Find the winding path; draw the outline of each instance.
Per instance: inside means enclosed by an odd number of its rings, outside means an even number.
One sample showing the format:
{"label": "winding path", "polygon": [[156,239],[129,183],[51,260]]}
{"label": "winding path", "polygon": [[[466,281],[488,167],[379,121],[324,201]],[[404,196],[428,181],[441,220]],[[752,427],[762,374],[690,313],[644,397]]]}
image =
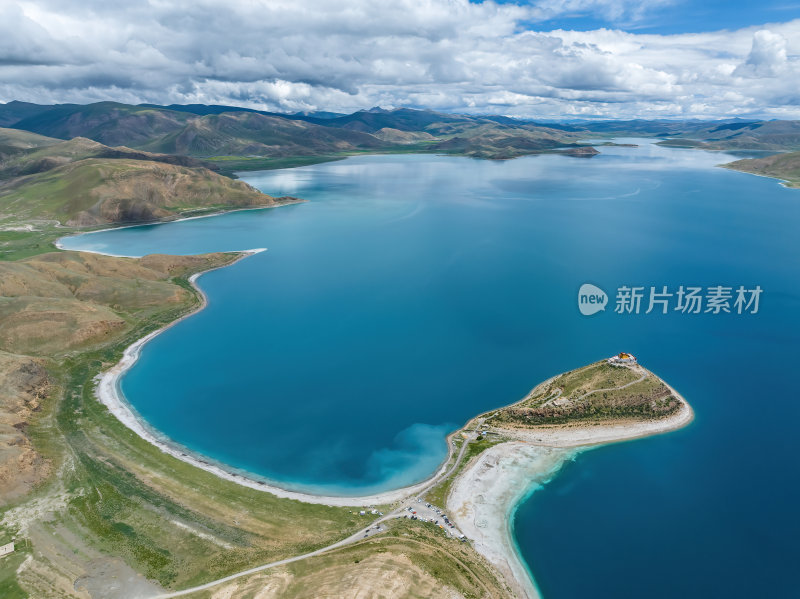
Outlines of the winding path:
{"label": "winding path", "polygon": [[[620,390],[626,388],[642,381],[647,377],[647,372],[644,372],[640,378],[631,382],[615,387],[592,390],[577,398],[575,401],[579,401],[592,394],[600,392],[604,392]],[[631,370],[635,372],[634,368],[630,367],[626,367]]]}
{"label": "winding path", "polygon": [[[477,437],[478,431],[496,413],[489,417],[476,419],[476,429],[465,438],[453,464],[440,475],[432,477],[427,484],[402,500],[399,506],[389,513],[371,522],[369,526],[361,529],[350,536],[332,544],[308,553],[272,562],[241,571],[213,581],[187,589],[152,596],[147,599],[169,599],[188,595],[213,588],[221,584],[277,567],[314,557],[339,548],[361,541],[368,537],[373,539],[376,533],[369,537],[369,531],[386,521],[402,517],[409,506],[416,506],[421,497],[434,486],[445,480],[455,472],[463,459],[464,454],[469,444]],[[574,401],[579,401],[592,394],[598,392],[619,390],[631,386],[644,380],[647,376],[647,371],[643,371],[642,376],[636,380],[617,387],[593,390],[579,397]],[[546,401],[544,405],[548,404],[561,396],[563,390],[559,389],[557,393]],[[449,451],[448,460],[452,458],[452,441],[456,433],[448,438]],[[640,370],[625,366],[634,372]],[[522,401],[527,400],[529,396]]]}
{"label": "winding path", "polygon": [[[596,389],[588,392],[572,400],[567,401],[580,401],[592,394],[602,392],[615,391],[623,389],[643,381],[647,376],[647,372],[643,371],[641,377],[635,380],[620,386],[609,388]],[[549,398],[541,404],[542,407],[547,406],[560,397],[563,393],[563,389],[559,388],[556,394]],[[633,372],[637,372],[639,369],[634,366],[622,366],[627,368]]]}
{"label": "winding path", "polygon": [[389,513],[371,522],[369,526],[361,529],[350,536],[332,544],[308,553],[265,564],[241,571],[207,583],[183,590],[165,593],[150,597],[149,599],[171,599],[210,589],[224,583],[280,566],[307,559],[363,540],[369,535],[369,531],[386,521],[402,517],[410,505],[416,505],[413,499],[419,499],[434,486],[445,480],[455,472],[462,460],[468,445],[474,440],[476,435],[474,433],[465,439],[451,467],[444,472],[441,476],[432,478],[427,484],[411,497],[406,497],[399,506]]}

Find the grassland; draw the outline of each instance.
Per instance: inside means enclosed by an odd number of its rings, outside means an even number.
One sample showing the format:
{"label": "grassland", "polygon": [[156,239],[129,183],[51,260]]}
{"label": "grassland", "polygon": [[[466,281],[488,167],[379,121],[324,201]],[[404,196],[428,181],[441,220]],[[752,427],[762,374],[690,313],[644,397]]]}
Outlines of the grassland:
{"label": "grassland", "polygon": [[787,187],[800,188],[800,152],[790,152],[792,153],[779,154],[762,158],[752,159],[744,159],[721,165],[725,168],[778,179],[784,181]]}
{"label": "grassland", "polygon": [[37,228],[32,231],[20,230],[0,230],[0,261],[13,261],[53,251],[55,241],[64,234],[64,230],[58,230],[52,222],[38,222],[30,225]]}
{"label": "grassland", "polygon": [[56,144],[60,143],[61,140],[48,137],[22,130],[4,128],[0,127],[0,160],[4,160],[29,150],[34,150]]}
{"label": "grassland", "polygon": [[7,150],[0,158],[0,259],[24,258],[52,248],[52,240],[69,232],[62,227],[82,229],[105,226],[170,220],[236,208],[266,207],[297,200],[293,198],[277,198],[264,194],[243,182],[219,175],[206,167],[212,165],[187,157],[147,153],[123,147],[112,148],[85,138],[60,141],[10,129],[0,129],[0,145]]}
{"label": "grassland", "polygon": [[276,200],[239,181],[235,181],[202,168],[192,168],[146,161],[123,159],[83,159],[53,168],[47,171],[14,179],[0,187],[0,210],[14,215],[15,219],[35,219],[54,220],[69,226],[82,227],[166,220],[179,217],[186,212],[200,208],[212,210],[235,207],[254,207],[274,205]]}
{"label": "grassland", "polygon": [[[123,147],[109,147],[86,138],[79,137],[66,141],[38,136],[22,131],[0,128],[0,148],[5,143],[9,150],[0,163],[0,179],[7,179],[44,172],[69,163],[87,159],[125,159],[176,165],[194,168],[210,166],[203,161],[190,157],[151,153]],[[20,139],[20,134],[28,136]],[[8,147],[15,144],[13,148]]]}
{"label": "grassland", "polygon": [[191,594],[192,599],[276,597],[291,599],[356,597],[411,597],[437,599],[450,599],[454,597],[495,599],[509,596],[509,589],[498,580],[491,567],[469,545],[444,536],[435,525],[400,519],[390,523],[388,532],[326,554],[279,568],[207,591]]}
{"label": "grassland", "polygon": [[[107,555],[120,558],[126,567],[165,587],[191,585],[257,563],[312,550],[342,538],[366,523],[348,510],[284,500],[222,480],[168,456],[135,435],[114,418],[93,396],[93,376],[117,361],[126,346],[149,331],[164,325],[198,306],[198,297],[187,283],[189,273],[231,263],[236,256],[224,254],[195,257],[151,256],[137,260],[63,252],[0,265],[3,283],[0,313],[0,351],[23,362],[21,369],[43,364],[46,371],[42,401],[12,425],[31,454],[27,462],[47,466],[39,472],[27,472],[22,496],[3,491],[5,533],[30,542],[32,559],[18,578],[24,589],[38,597],[70,596],[66,589],[87,572],[92,561]],[[14,477],[15,463],[5,463],[4,483]],[[9,580],[8,561],[0,563],[0,580]],[[32,384],[23,380],[13,397],[24,395]],[[52,515],[41,514],[36,506],[47,505]]]}
{"label": "grassland", "polygon": [[637,366],[632,368],[608,365],[604,360],[579,369],[565,373],[540,386],[521,402],[497,411],[491,416],[493,426],[534,427],[541,425],[593,423],[633,420],[653,420],[667,417],[678,412],[682,404],[662,382],[650,372]]}

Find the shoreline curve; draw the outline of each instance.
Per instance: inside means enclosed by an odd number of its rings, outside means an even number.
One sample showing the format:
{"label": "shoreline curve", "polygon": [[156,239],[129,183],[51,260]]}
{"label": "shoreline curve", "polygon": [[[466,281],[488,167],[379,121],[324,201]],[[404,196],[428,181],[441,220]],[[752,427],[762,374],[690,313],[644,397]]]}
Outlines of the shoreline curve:
{"label": "shoreline curve", "polygon": [[361,496],[325,495],[287,489],[268,479],[261,479],[252,473],[242,471],[200,455],[196,454],[153,429],[126,400],[119,387],[119,380],[137,361],[144,346],[161,333],[203,310],[208,302],[207,296],[197,284],[197,279],[205,273],[230,266],[251,255],[266,251],[266,247],[254,249],[228,252],[242,255],[238,259],[229,264],[193,274],[189,277],[189,281],[202,300],[197,308],[163,327],[148,334],[126,348],[120,361],[111,368],[96,376],[95,396],[109,411],[118,420],[138,436],[156,447],[164,453],[225,480],[250,488],[272,494],[280,498],[293,499],[307,503],[341,507],[361,507],[394,503],[427,489],[446,473],[448,464],[453,454],[451,438],[457,431],[447,435],[448,454],[433,474],[420,482],[393,490]]}
{"label": "shoreline curve", "polygon": [[[82,237],[93,234],[124,229],[165,224],[172,224],[185,221],[209,218],[238,212],[251,211],[259,211],[297,204],[305,203],[309,200],[296,198],[290,201],[283,201],[273,205],[245,207],[222,210],[210,213],[165,220],[158,220],[105,227],[100,229],[76,232],[60,237],[53,242],[54,247],[62,251],[72,251],[89,253],[121,258],[138,258],[142,256],[116,254],[105,251],[86,249],[73,249],[64,247],[62,240],[77,237]],[[252,250],[222,250],[217,253],[257,253]],[[202,275],[203,271],[195,274]]]}

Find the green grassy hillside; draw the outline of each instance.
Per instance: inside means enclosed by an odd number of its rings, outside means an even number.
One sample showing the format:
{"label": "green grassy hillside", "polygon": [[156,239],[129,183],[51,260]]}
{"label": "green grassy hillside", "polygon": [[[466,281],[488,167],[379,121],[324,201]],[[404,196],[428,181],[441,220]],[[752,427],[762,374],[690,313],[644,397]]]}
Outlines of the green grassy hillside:
{"label": "green grassy hillside", "polygon": [[0,128],[0,170],[5,160],[30,150],[44,147],[59,143],[61,140],[50,138],[33,133],[21,130],[4,128]]}
{"label": "green grassy hillside", "polygon": [[0,127],[9,127],[22,120],[54,109],[57,105],[43,105],[32,103],[17,101],[11,101],[4,104],[0,104]]}
{"label": "green grassy hillside", "polygon": [[0,162],[0,248],[5,234],[29,230],[33,221],[56,221],[62,225],[81,227],[172,219],[182,214],[224,209],[275,205],[276,200],[241,182],[219,175],[205,167],[205,163],[188,157],[149,153],[124,147],[112,148],[85,138],[77,138],[62,142],[15,130],[0,130],[0,137],[7,131],[4,138],[42,146],[20,150]]}
{"label": "green grassy hillside", "polygon": [[[573,143],[585,131],[564,127],[545,127],[529,122],[511,119],[449,114],[403,108],[391,110],[373,109],[331,118],[300,115],[285,115],[220,106],[214,107],[190,106],[185,107],[131,106],[108,101],[84,106],[68,105],[40,107],[29,116],[13,122],[13,127],[64,139],[83,137],[109,145],[121,144],[142,150],[169,154],[221,159],[238,158],[243,168],[270,167],[262,160],[310,162],[313,157],[332,158],[358,152],[444,152],[483,158],[508,158],[545,151]],[[1,105],[0,119],[6,111],[9,120],[21,111]],[[230,164],[219,164],[230,175]]]}
{"label": "green grassy hillside", "polygon": [[493,417],[493,423],[498,426],[523,427],[535,427],[541,425],[588,423],[612,421],[647,420],[663,418],[677,412],[681,407],[681,403],[661,381],[646,369],[636,366],[630,368],[608,365],[605,360],[558,376],[546,385],[542,385],[521,402],[498,410]]}
{"label": "green grassy hillside", "polygon": [[404,131],[388,127],[384,127],[373,134],[378,138],[389,143],[404,144],[410,144],[427,141],[431,141],[436,139],[433,135],[424,131]]}
{"label": "green grassy hillside", "polygon": [[11,129],[0,129],[0,141],[5,131],[21,133],[32,136],[39,141],[40,146],[22,149],[0,161],[0,180],[43,172],[74,161],[90,158],[127,159],[151,161],[190,167],[211,167],[208,163],[188,157],[151,153],[132,149],[122,146],[112,148],[86,138],[78,137],[68,141],[63,141]]}
{"label": "green grassy hillside", "polygon": [[166,220],[191,211],[227,208],[268,206],[275,204],[275,199],[256,190],[243,182],[229,179],[203,168],[190,168],[147,161],[123,159],[96,159],[90,158],[68,163],[43,172],[14,179],[0,186],[0,212],[14,214],[17,221],[40,219],[56,220],[64,225],[78,227]]}
{"label": "green grassy hillside", "polygon": [[276,157],[317,155],[358,150],[375,150],[385,148],[387,144],[371,135],[355,131],[325,127],[306,122],[250,112],[232,112],[195,118],[180,129],[160,138],[139,146],[144,149],[166,153],[199,156],[214,156],[225,155],[248,156],[252,155]]}
{"label": "green grassy hillside", "polygon": [[391,110],[374,108],[369,110],[361,110],[349,115],[339,117],[322,119],[312,117],[308,117],[309,121],[331,127],[348,129],[370,133],[374,133],[385,128],[390,128],[402,131],[424,131],[438,124],[473,122],[474,118],[466,116],[441,113],[425,110],[418,110],[402,108]]}
{"label": "green grassy hillside", "polygon": [[[459,131],[447,139],[430,145],[431,150],[470,156],[478,158],[505,159],[542,152],[569,145],[573,142],[565,140],[565,136],[554,131],[536,128],[530,129],[519,127],[514,128],[493,124],[466,128],[459,127]],[[447,127],[449,131],[453,127]]]}
{"label": "green grassy hillside", "polygon": [[85,137],[110,146],[124,145],[135,146],[148,142],[155,138],[176,130],[183,126],[192,116],[181,112],[127,105],[113,102],[101,102],[87,105],[67,105],[57,106],[14,123],[14,128],[22,129],[56,138],[69,139],[76,137]]}
{"label": "green grassy hillside", "polygon": [[738,160],[721,166],[734,170],[771,177],[785,181],[787,187],[800,188],[800,152],[793,152],[791,153],[779,154],[762,158]]}
{"label": "green grassy hillside", "polygon": [[662,145],[680,146],[716,150],[747,149],[770,150],[780,151],[800,149],[800,121],[759,121],[757,122],[738,122],[718,124],[691,129],[678,134],[674,139],[666,140]]}

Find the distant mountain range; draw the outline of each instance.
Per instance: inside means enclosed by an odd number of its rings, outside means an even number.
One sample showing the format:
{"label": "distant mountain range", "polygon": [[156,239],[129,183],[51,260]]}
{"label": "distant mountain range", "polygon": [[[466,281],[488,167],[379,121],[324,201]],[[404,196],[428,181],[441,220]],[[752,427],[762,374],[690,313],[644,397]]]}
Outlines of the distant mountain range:
{"label": "distant mountain range", "polygon": [[[635,120],[553,124],[505,117],[460,115],[402,108],[391,110],[374,108],[345,115],[335,113],[283,114],[225,106],[185,105],[131,105],[116,103],[41,105],[14,101],[0,106],[0,162],[0,212],[31,218],[49,219],[81,227],[172,218],[191,210],[270,205],[276,200],[223,175],[241,170],[282,167],[340,158],[355,153],[402,152],[434,152],[498,160],[543,152],[589,157],[597,153],[585,139],[631,136],[664,137],[663,145],[712,149],[800,150],[800,121],[709,121]],[[796,157],[757,163],[739,162],[733,168],[796,180]]]}
{"label": "distant mountain range", "polygon": [[800,149],[800,121],[785,121],[773,120],[770,121],[714,123],[710,125],[707,123],[677,134],[672,139],[662,142],[663,145],[684,146],[715,150],[724,150],[747,149],[775,151],[793,150]]}
{"label": "distant mountain range", "polygon": [[423,110],[401,109],[392,110],[370,109],[343,116],[334,113],[282,114],[233,107],[196,105],[180,106],[130,105],[108,102],[85,105],[67,104],[48,106],[16,102],[0,105],[0,125],[61,139],[83,137],[111,146],[123,145],[142,150],[215,159],[234,156],[281,158],[289,157],[339,155],[350,152],[403,151],[411,150],[462,154],[488,158],[506,158],[564,147],[574,147],[581,131],[562,126],[543,126],[527,121],[517,121],[503,117],[482,117],[446,114]]}
{"label": "distant mountain range", "polygon": [[[374,108],[345,115],[330,112],[285,114],[222,105],[131,105],[109,102],[80,105],[75,104],[43,105],[13,101],[0,106],[0,125],[61,139],[83,137],[111,146],[123,145],[136,149],[217,160],[234,157],[284,158],[334,156],[357,152],[407,151],[449,153],[485,158],[506,158],[576,146],[580,140],[598,136],[645,136],[671,138],[664,145],[725,149],[800,150],[800,121],[752,121],[646,120],[549,123],[498,116],[459,115],[404,108],[389,110]],[[264,163],[250,160],[256,169]]]}

